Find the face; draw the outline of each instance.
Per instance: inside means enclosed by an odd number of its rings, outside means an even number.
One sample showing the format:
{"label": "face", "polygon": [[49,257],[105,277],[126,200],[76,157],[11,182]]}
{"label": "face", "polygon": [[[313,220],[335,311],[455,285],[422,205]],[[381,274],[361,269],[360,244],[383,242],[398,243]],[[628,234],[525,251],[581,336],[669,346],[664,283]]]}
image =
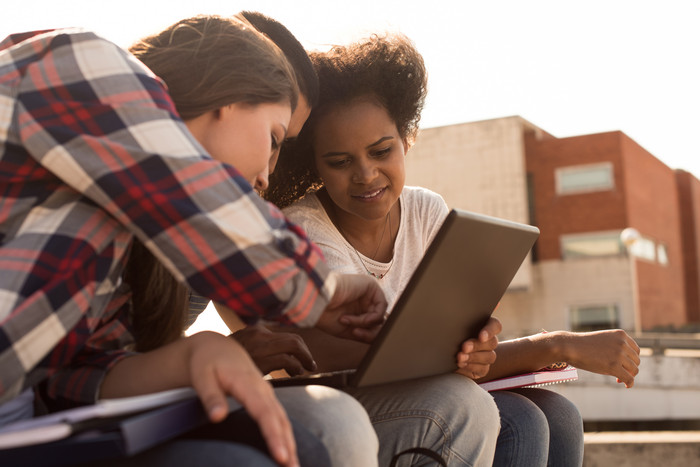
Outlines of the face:
{"label": "face", "polygon": [[350,104],[337,107],[317,123],[314,144],[314,155],[317,170],[335,207],[336,214],[340,221],[356,221],[360,218],[369,221],[383,220],[389,211],[397,202],[405,181],[404,159],[407,146],[399,134],[396,125],[383,107],[368,100],[358,100]]}
{"label": "face", "polygon": [[264,190],[268,184],[268,175],[274,169],[282,142],[286,138],[291,116],[291,107],[288,102],[254,104],[234,103],[186,122],[187,126],[200,143],[213,158],[233,166],[258,190]]}

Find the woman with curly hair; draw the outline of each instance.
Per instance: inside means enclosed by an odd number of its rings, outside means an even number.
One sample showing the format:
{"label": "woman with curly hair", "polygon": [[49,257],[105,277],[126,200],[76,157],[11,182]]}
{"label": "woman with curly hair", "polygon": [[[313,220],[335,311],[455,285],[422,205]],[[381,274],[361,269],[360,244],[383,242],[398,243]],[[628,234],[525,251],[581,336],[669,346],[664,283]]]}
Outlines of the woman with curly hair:
{"label": "woman with curly hair", "polygon": [[[373,37],[369,40],[311,55],[320,82],[320,98],[295,145],[284,150],[264,197],[280,206],[288,217],[305,229],[336,271],[370,274],[380,282],[391,307],[405,285],[449,210],[440,195],[423,188],[405,186],[404,158],[415,138],[428,83],[423,60],[410,41],[402,36]],[[564,360],[582,369],[615,376],[629,388],[638,372],[639,346],[621,329],[587,333],[553,332],[495,344],[500,325],[494,318],[483,332],[483,339],[467,340],[457,356],[458,378],[449,389],[442,387],[440,377],[426,380],[423,395],[411,394],[412,382],[349,391],[366,407],[380,439],[380,459],[387,445],[394,447],[407,423],[403,404],[418,406],[437,420],[443,407],[419,405],[432,398],[430,390],[458,396],[446,426],[476,406],[486,407],[484,392],[473,383],[539,369]],[[581,417],[573,403],[553,392],[534,388],[492,393],[500,413],[501,426],[493,465],[578,465],[582,464],[583,434]],[[321,370],[356,366],[366,347],[311,331],[300,330]],[[466,443],[460,450],[453,436],[453,443],[443,440],[442,448],[421,445],[438,451],[449,463],[471,459]]]}

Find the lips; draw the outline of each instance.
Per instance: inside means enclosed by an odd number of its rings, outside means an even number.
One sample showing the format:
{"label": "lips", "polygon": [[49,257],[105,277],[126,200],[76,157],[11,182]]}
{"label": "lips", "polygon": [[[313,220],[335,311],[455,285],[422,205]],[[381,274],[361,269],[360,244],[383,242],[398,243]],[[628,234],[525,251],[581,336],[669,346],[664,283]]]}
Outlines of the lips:
{"label": "lips", "polygon": [[352,198],[364,201],[371,201],[379,198],[383,195],[387,188],[383,187],[378,189],[367,191],[361,194],[357,195],[352,195]]}

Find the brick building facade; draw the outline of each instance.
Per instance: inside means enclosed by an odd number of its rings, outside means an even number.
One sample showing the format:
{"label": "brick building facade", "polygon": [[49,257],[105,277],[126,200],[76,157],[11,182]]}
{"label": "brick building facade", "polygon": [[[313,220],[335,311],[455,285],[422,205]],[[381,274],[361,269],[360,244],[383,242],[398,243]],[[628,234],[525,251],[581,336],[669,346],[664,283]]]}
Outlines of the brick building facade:
{"label": "brick building facade", "polygon": [[[700,208],[700,182],[689,173],[670,169],[620,131],[557,139],[519,116],[421,130],[416,144],[407,155],[407,184],[425,186],[442,194],[451,206],[536,225],[541,229],[541,236],[496,313],[503,320],[505,336],[547,329],[570,329],[581,330],[615,326],[637,331],[667,327],[678,328],[689,322],[700,321],[699,261],[696,247],[700,234],[695,225]],[[621,232],[629,227],[634,234],[626,245],[621,239]]]}

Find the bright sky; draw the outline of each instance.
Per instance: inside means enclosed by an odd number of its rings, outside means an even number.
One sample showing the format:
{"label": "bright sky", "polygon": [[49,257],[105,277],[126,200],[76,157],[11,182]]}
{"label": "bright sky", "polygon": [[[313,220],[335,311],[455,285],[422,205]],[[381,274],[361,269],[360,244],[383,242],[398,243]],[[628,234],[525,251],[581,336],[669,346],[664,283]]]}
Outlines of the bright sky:
{"label": "bright sky", "polygon": [[412,38],[425,59],[429,73],[429,93],[421,125],[428,127],[518,115],[558,137],[621,130],[672,168],[687,169],[700,178],[700,116],[700,2],[693,0],[586,0],[504,0],[406,1],[358,0],[339,3],[328,0],[237,0],[115,0],[33,0],[5,2],[0,20],[0,34],[51,27],[80,26],[92,29],[125,47],[140,36],[157,31],[179,19],[201,13],[230,14],[244,9],[258,10],[283,22],[308,49],[321,48],[326,44],[347,42],[381,30],[400,31]]}
{"label": "bright sky", "polygon": [[[342,43],[382,31],[400,31],[410,37],[423,55],[429,72],[429,91],[421,126],[429,127],[518,115],[557,137],[621,130],[670,167],[688,170],[700,178],[700,26],[700,3],[696,0],[450,0],[418,1],[356,0],[339,3],[332,0],[186,0],[4,0],[0,20],[0,35],[29,30],[70,26],[86,27],[127,48],[137,38],[157,31],[182,18],[199,14],[230,14],[244,10],[258,10],[284,23],[308,49],[325,48],[328,44]],[[226,331],[211,307],[189,331],[207,329]]]}

